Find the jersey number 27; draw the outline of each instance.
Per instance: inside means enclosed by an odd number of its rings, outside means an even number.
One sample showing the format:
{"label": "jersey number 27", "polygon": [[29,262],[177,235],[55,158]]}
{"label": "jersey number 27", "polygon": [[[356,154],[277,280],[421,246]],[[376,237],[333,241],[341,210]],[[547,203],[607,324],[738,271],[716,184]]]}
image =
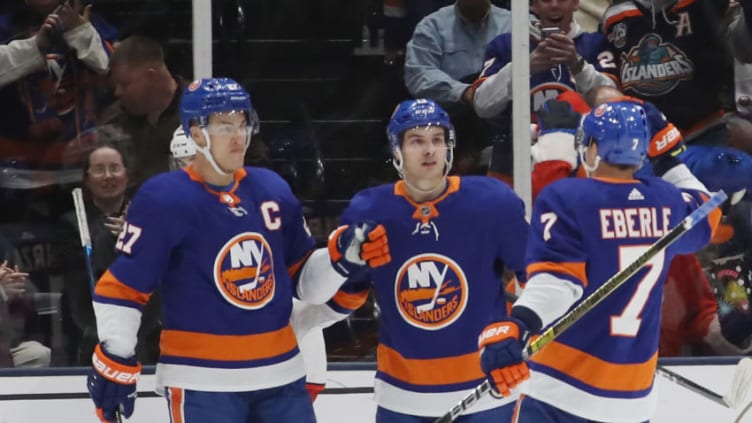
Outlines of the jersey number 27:
{"label": "jersey number 27", "polygon": [[141,235],[142,231],[141,227],[132,224],[128,224],[126,221],[122,230],[119,235],[115,246],[116,250],[123,252],[127,254],[131,254],[133,245],[134,245]]}

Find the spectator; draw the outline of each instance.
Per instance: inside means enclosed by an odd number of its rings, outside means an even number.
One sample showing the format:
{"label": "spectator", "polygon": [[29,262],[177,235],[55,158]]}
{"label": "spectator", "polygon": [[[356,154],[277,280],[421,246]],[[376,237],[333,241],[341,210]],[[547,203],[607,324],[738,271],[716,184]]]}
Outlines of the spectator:
{"label": "spectator", "polygon": [[13,367],[46,367],[50,365],[51,359],[51,350],[39,342],[28,338],[26,331],[26,324],[35,312],[33,300],[34,287],[30,282],[28,273],[20,272],[18,265],[10,268],[7,259],[0,264],[0,301],[4,307],[3,320],[0,324],[3,338],[2,342],[8,347]]}
{"label": "spectator", "polygon": [[31,192],[42,200],[49,216],[67,207],[69,203],[60,203],[48,187],[44,192],[38,189],[57,184],[75,182],[80,173],[69,168],[80,162],[80,146],[86,139],[86,131],[93,126],[98,111],[99,97],[98,76],[107,72],[110,41],[115,39],[114,30],[91,13],[91,6],[83,8],[81,0],[63,2],[47,0],[27,0],[24,5],[19,3],[9,14],[0,16],[0,39],[4,45],[0,55],[0,102],[3,106],[3,118],[0,122],[0,173],[0,188],[5,201],[17,203],[16,213],[7,210],[2,213],[5,220],[18,220],[31,201]]}
{"label": "spectator", "polygon": [[456,166],[461,173],[474,170],[479,152],[487,143],[487,131],[472,109],[472,96],[471,83],[475,81],[482,66],[483,53],[487,44],[500,33],[511,31],[510,11],[492,5],[489,0],[458,0],[452,5],[444,7],[422,19],[418,24],[412,37],[407,46],[405,66],[405,83],[410,94],[416,98],[427,98],[440,103],[449,113],[454,124],[457,138]]}
{"label": "spectator", "polygon": [[[585,92],[596,86],[615,86],[614,82],[602,71],[616,69],[605,38],[600,33],[584,33],[572,18],[579,4],[578,0],[563,0],[559,1],[533,0],[532,9],[540,20],[530,23],[530,85],[532,118],[545,101],[556,97],[563,92],[575,90]],[[512,89],[512,33],[506,32],[496,37],[486,48],[483,69],[478,80],[473,85],[473,105],[479,117],[493,119],[493,152],[489,173],[509,182],[512,171],[511,113]],[[558,31],[549,34],[542,29],[555,29]]]}
{"label": "spectator", "polygon": [[408,42],[415,27],[422,18],[442,7],[452,4],[454,0],[384,0],[383,4],[384,24],[384,47],[385,63],[391,64],[405,54],[405,47]]}
{"label": "spectator", "polygon": [[603,18],[603,28],[618,66],[612,72],[625,94],[653,102],[681,132],[689,146],[700,144],[713,145],[725,145],[727,136],[725,113],[733,108],[733,91],[734,87],[733,64],[721,32],[721,23],[728,6],[728,0],[702,0],[683,2],[656,0],[624,0],[609,6]]}
{"label": "spectator", "polygon": [[444,7],[424,18],[417,26],[407,48],[405,70],[405,81],[410,94],[418,98],[428,98],[445,105],[463,104],[472,105],[471,84],[462,80],[474,79],[481,68],[483,53],[487,44],[498,34],[510,31],[511,23],[509,11],[494,6],[487,0],[457,0],[454,5]]}
{"label": "spectator", "polygon": [[752,27],[747,23],[752,21],[752,1],[748,0],[740,0],[741,11],[737,12],[729,27],[729,40],[732,53],[737,60],[742,63],[752,63]]}
{"label": "spectator", "polygon": [[134,160],[129,177],[129,188],[135,189],[150,177],[169,170],[170,156],[170,142],[174,132],[180,125],[178,107],[182,90],[187,84],[181,76],[171,74],[166,65],[163,49],[157,41],[141,36],[132,36],[121,42],[114,51],[110,60],[110,77],[118,101],[103,112],[99,122],[106,124],[113,124],[123,129],[130,138],[133,145]]}
{"label": "spectator", "polygon": [[[115,245],[122,228],[128,205],[126,190],[132,162],[124,141],[125,137],[116,127],[100,128],[101,138],[85,159],[83,180],[86,214],[92,242],[92,253],[91,260],[94,279],[98,280],[117,256]],[[69,212],[60,219],[67,230],[59,245],[66,259],[67,270],[65,274],[64,303],[72,321],[73,337],[76,341],[75,365],[88,365],[98,340],[96,322],[92,305],[91,287],[80,243],[75,212]],[[156,362],[159,352],[158,346],[160,329],[159,314],[159,299],[153,295],[144,311],[138,337],[137,355],[142,362],[152,364]]]}

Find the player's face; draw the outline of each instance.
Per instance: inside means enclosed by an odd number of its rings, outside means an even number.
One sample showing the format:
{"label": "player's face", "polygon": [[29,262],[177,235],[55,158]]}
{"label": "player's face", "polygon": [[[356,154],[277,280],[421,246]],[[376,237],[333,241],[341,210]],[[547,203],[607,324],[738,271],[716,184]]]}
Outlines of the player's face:
{"label": "player's face", "polygon": [[120,64],[111,68],[110,79],[114,87],[114,94],[120,101],[123,107],[129,114],[137,116],[146,116],[150,111],[151,98],[153,98],[152,83],[152,79],[155,73],[154,69],[144,66],[131,66],[124,64]]}
{"label": "player's face", "polygon": [[85,185],[91,193],[93,198],[97,199],[108,200],[116,199],[123,196],[125,191],[128,179],[126,169],[123,162],[121,154],[115,149],[108,147],[102,147],[91,152],[89,156],[89,164],[85,178]]}
{"label": "player's face", "polygon": [[445,164],[448,152],[447,142],[444,128],[435,126],[425,126],[411,129],[405,132],[401,149],[403,164],[404,178],[414,185],[420,187],[424,185],[429,186],[435,186],[437,181],[444,176]]}
{"label": "player's face", "polygon": [[579,4],[579,0],[533,0],[532,9],[539,18],[541,28],[552,27],[558,27],[565,31],[569,29],[572,19],[573,14],[577,9]]}
{"label": "player's face", "polygon": [[214,159],[221,168],[227,171],[233,171],[238,169],[243,166],[244,158],[247,147],[248,134],[250,130],[244,113],[239,111],[230,111],[232,112],[217,113],[210,115],[207,127],[207,132],[211,138],[211,146],[210,150]]}

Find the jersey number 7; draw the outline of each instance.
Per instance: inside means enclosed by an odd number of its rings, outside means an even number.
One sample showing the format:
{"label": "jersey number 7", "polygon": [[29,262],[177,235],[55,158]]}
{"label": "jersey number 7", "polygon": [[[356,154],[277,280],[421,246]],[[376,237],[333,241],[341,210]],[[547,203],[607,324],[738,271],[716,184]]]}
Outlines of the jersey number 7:
{"label": "jersey number 7", "polygon": [[[658,281],[663,269],[665,262],[665,251],[661,251],[652,258],[645,266],[648,270],[638,284],[637,288],[626,306],[620,315],[611,315],[611,336],[624,336],[633,337],[637,335],[641,324],[641,320],[640,315],[655,285]],[[621,246],[619,249],[619,256],[620,270],[622,270],[647,250],[650,246]]]}

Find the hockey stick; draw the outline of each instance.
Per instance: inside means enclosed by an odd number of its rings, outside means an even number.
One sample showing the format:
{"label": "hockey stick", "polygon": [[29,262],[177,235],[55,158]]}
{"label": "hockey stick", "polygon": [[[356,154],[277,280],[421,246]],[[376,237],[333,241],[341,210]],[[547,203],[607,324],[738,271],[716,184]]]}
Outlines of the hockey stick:
{"label": "hockey stick", "polygon": [[92,246],[87,217],[81,188],[74,188],[72,192],[76,216],[81,242],[84,252],[86,265],[89,281],[90,289],[93,296],[95,282],[93,272],[92,261],[91,263]]}
{"label": "hockey stick", "polygon": [[[95,286],[95,281],[93,273],[93,268],[91,259],[92,251],[92,246],[87,217],[81,188],[74,188],[72,192],[77,222],[82,246],[84,250],[85,260],[88,275],[91,294],[93,299]],[[122,417],[120,412],[116,410],[115,415],[118,423],[122,423]]]}
{"label": "hockey stick", "polygon": [[737,363],[730,391],[725,395],[721,395],[682,376],[664,367],[660,366],[655,370],[671,381],[721,405],[728,408],[735,409],[744,401],[752,384],[752,359],[748,358],[743,358]]}
{"label": "hockey stick", "polygon": [[[724,191],[719,191],[653,244],[642,254],[624,269],[618,272],[604,283],[590,295],[529,344],[523,352],[523,356],[525,360],[548,344],[570,327],[631,277],[655,256],[666,248],[699,222],[703,220],[716,208],[728,198]],[[434,421],[434,423],[451,423],[463,412],[472,406],[479,399],[491,390],[490,382],[486,379],[449,411]]]}
{"label": "hockey stick", "polygon": [[[738,407],[745,398],[752,384],[752,359],[748,358],[744,358],[736,365],[734,377],[731,389],[729,393],[723,396],[705,387],[694,382],[663,366],[658,366],[655,371],[671,381],[725,407],[734,409]],[[505,291],[505,299],[511,303],[513,303],[519,298],[512,293]]]}

